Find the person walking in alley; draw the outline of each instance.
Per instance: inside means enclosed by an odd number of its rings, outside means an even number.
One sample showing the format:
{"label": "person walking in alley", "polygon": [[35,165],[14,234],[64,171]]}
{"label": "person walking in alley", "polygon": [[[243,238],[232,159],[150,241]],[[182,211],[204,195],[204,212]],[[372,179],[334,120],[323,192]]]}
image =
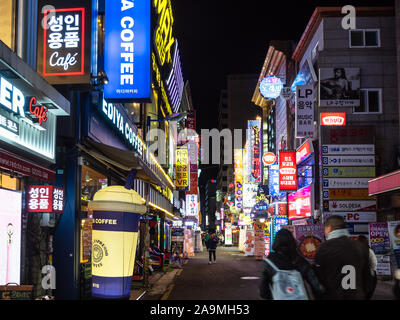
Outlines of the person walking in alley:
{"label": "person walking in alley", "polygon": [[371,289],[367,294],[367,300],[370,300],[372,297],[376,288],[377,282],[377,273],[376,275],[377,268],[377,264],[378,264],[376,256],[373,250],[369,247],[369,243],[367,238],[365,236],[361,235],[358,237],[358,241],[359,241],[367,247],[369,251],[369,265],[371,274],[373,278],[373,282],[371,288]]}
{"label": "person walking in alley", "polygon": [[[261,298],[266,299],[284,299],[285,292],[293,293],[293,299],[299,298],[303,293],[303,299],[309,299],[313,296],[316,300],[322,295],[324,290],[319,281],[310,264],[298,253],[296,241],[290,231],[282,228],[276,235],[272,248],[273,250],[263,262],[262,276],[259,291]],[[290,284],[288,277],[285,280],[285,270],[294,270],[299,273],[291,273],[299,276],[297,286]],[[282,271],[282,278],[280,278],[280,283],[276,283],[276,274]],[[307,292],[305,284],[309,286],[309,292]],[[277,291],[282,293],[278,296]]]}
{"label": "person walking in alley", "polygon": [[349,234],[344,219],[340,216],[332,215],[324,222],[326,241],[321,244],[317,250],[315,260],[315,271],[326,291],[322,298],[328,300],[366,300],[373,285],[373,278],[370,271],[369,260],[369,249],[359,241],[355,241],[349,238]]}
{"label": "person walking in alley", "polygon": [[214,265],[216,262],[216,249],[219,241],[215,234],[216,233],[212,233],[206,244],[207,248],[209,252],[209,264],[212,264],[212,260],[214,260]]}

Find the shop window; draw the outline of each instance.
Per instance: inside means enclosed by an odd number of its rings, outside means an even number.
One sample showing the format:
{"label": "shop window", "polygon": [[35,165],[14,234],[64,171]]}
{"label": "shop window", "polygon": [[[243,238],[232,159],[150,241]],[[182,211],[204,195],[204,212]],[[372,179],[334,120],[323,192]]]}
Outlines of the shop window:
{"label": "shop window", "polygon": [[15,51],[15,20],[16,0],[1,0],[0,3],[0,40],[6,44],[11,50]]}
{"label": "shop window", "polygon": [[361,89],[360,92],[360,106],[354,108],[353,113],[366,113],[371,114],[382,113],[382,112],[381,89]]}
{"label": "shop window", "polygon": [[108,186],[108,180],[106,176],[87,166],[83,164],[82,168],[81,199],[82,212],[88,212],[88,205],[91,200],[93,200],[94,194],[98,191]]}
{"label": "shop window", "polygon": [[350,30],[349,32],[349,36],[350,48],[361,48],[376,47],[380,47],[380,34],[379,29],[366,29],[362,30]]}

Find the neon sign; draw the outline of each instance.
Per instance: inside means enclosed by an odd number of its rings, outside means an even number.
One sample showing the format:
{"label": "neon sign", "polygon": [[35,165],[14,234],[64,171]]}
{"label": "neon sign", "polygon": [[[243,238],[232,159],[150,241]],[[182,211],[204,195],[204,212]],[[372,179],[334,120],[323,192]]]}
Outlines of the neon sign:
{"label": "neon sign", "polygon": [[260,82],[259,88],[261,95],[266,99],[275,99],[280,96],[281,90],[283,89],[283,85],[280,79],[274,76],[270,76],[265,78]]}
{"label": "neon sign", "polygon": [[149,1],[125,1],[105,0],[105,42],[104,65],[109,81],[104,87],[104,95],[106,100],[122,100],[145,99],[150,98],[151,77],[150,54],[151,56],[150,13],[150,5]]}
{"label": "neon sign", "polygon": [[321,113],[321,125],[324,126],[345,126],[346,124],[346,114],[345,112],[341,113],[337,112],[333,112],[329,113]]}
{"label": "neon sign", "polygon": [[234,152],[234,162],[235,184],[235,205],[238,209],[242,208],[243,204],[243,156],[242,149],[235,149]]}
{"label": "neon sign", "polygon": [[172,60],[171,55],[171,48],[175,40],[172,35],[174,18],[173,18],[171,2],[170,0],[153,0],[153,5],[156,10],[156,12],[159,16],[157,27],[155,34],[154,41],[159,61],[162,67],[166,62],[170,64]]}
{"label": "neon sign", "polygon": [[288,152],[279,152],[279,185],[280,191],[293,190],[297,190],[297,171],[296,156],[296,152]]}
{"label": "neon sign", "polygon": [[297,192],[288,195],[289,209],[289,220],[300,218],[304,218],[311,217],[313,210],[313,189],[312,185],[311,185],[297,191]]}
{"label": "neon sign", "polygon": [[33,115],[38,119],[40,125],[42,125],[42,123],[47,122],[47,115],[48,109],[46,108],[42,105],[37,105],[37,101],[36,97],[32,97],[30,100],[29,107],[29,112]]}
{"label": "neon sign", "polygon": [[261,155],[261,141],[260,137],[261,127],[261,121],[257,120],[248,121],[248,127],[250,131],[249,142],[249,150],[248,154],[249,159],[248,164],[249,162],[249,182],[253,183],[257,183],[261,182],[261,163],[260,159]]}

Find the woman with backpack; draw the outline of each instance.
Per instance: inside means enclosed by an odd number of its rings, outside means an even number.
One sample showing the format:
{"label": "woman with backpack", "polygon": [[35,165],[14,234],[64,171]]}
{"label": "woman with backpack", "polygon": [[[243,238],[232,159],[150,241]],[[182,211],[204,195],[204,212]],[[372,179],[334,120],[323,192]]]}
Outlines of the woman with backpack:
{"label": "woman with backpack", "polygon": [[[276,235],[272,248],[273,250],[263,262],[262,277],[260,287],[260,295],[262,299],[287,300],[309,300],[312,295],[316,300],[322,295],[323,289],[310,264],[298,253],[297,248],[296,241],[290,231],[282,228]],[[306,282],[309,286],[311,292],[307,292]]]}

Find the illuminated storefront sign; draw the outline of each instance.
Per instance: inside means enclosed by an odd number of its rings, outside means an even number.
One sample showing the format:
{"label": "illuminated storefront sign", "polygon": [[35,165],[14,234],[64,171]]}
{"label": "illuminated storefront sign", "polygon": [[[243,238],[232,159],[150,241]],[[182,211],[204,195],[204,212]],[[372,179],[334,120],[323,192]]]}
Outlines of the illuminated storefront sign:
{"label": "illuminated storefront sign", "polygon": [[134,150],[138,152],[141,157],[143,153],[143,142],[139,137],[136,129],[131,125],[127,119],[126,115],[119,109],[117,105],[110,103],[108,103],[104,100],[102,100],[101,109],[102,115],[108,119],[108,123],[112,125],[118,132],[130,146],[132,146]]}
{"label": "illuminated storefront sign", "polygon": [[349,211],[353,212],[358,211],[375,211],[376,209],[376,201],[374,200],[338,200],[330,201],[324,200],[323,202],[325,211],[334,212],[338,212]]}
{"label": "illuminated storefront sign", "polygon": [[298,85],[296,88],[296,98],[295,121],[295,132],[296,138],[313,137],[314,133],[314,84],[308,84],[306,85]]}
{"label": "illuminated storefront sign", "polygon": [[5,285],[9,283],[20,283],[21,263],[21,238],[22,204],[22,193],[0,189],[0,203],[5,204],[0,211],[0,257],[2,257],[0,260],[0,285]]}
{"label": "illuminated storefront sign", "polygon": [[368,184],[369,178],[329,178],[325,179],[324,177],[323,182],[323,188],[329,189],[332,188],[340,188],[342,189],[347,188],[354,189],[358,188],[363,189],[368,189]]}
{"label": "illuminated storefront sign", "polygon": [[151,86],[151,50],[150,1],[125,1],[105,0],[105,40],[104,65],[109,81],[104,87],[104,95],[106,100],[123,100],[127,101],[137,99],[149,99]]}
{"label": "illuminated storefront sign", "polygon": [[239,209],[242,208],[243,204],[243,150],[241,149],[235,149],[234,152],[234,162],[235,184],[235,207]]}
{"label": "illuminated storefront sign", "polygon": [[264,155],[262,159],[264,164],[264,165],[269,166],[275,163],[276,161],[276,157],[274,153],[269,152],[265,154]]}
{"label": "illuminated storefront sign", "polygon": [[269,179],[269,192],[270,196],[275,197],[282,197],[286,194],[284,193],[279,191],[279,165],[280,164],[276,163],[270,166],[269,167],[269,171],[268,175]]}
{"label": "illuminated storefront sign", "polygon": [[320,114],[321,118],[321,125],[324,126],[345,126],[346,124],[346,114],[345,112],[339,113],[340,112],[323,113],[323,112]]}
{"label": "illuminated storefront sign", "polygon": [[279,151],[279,187],[280,191],[288,191],[297,190],[297,171],[296,156],[296,152],[287,152]]}
{"label": "illuminated storefront sign", "polygon": [[289,220],[311,217],[314,211],[314,190],[313,185],[310,185],[301,189],[294,193],[288,194],[289,210]]}
{"label": "illuminated storefront sign", "polygon": [[189,186],[189,160],[188,149],[186,148],[177,148],[176,153],[176,187],[179,188],[185,188]]}
{"label": "illuminated storefront sign", "polygon": [[280,79],[274,76],[270,76],[265,78],[260,82],[259,88],[261,95],[266,99],[275,99],[280,96],[281,90],[283,89],[283,85]]}
{"label": "illuminated storefront sign", "polygon": [[198,196],[196,195],[186,195],[186,217],[197,217],[198,213]]}
{"label": "illuminated storefront sign", "polygon": [[299,147],[296,152],[296,163],[299,164],[311,154],[314,152],[312,141],[309,139]]}
{"label": "illuminated storefront sign", "polygon": [[345,200],[349,199],[354,200],[370,200],[375,199],[377,198],[373,196],[369,196],[368,188],[364,189],[360,188],[355,189],[349,188],[339,188],[341,189],[336,188],[332,188],[328,190],[323,190],[323,198],[325,199],[336,200]]}
{"label": "illuminated storefront sign", "polygon": [[46,185],[48,186],[29,186],[27,193],[27,212],[53,213],[63,213],[64,209],[64,189],[52,186]]}
{"label": "illuminated storefront sign", "polygon": [[170,63],[172,62],[171,53],[171,48],[175,40],[173,36],[173,24],[174,20],[172,11],[171,0],[152,0],[153,6],[156,11],[156,13],[159,17],[155,34],[154,38],[154,42],[159,60],[162,67],[165,63],[165,62]]}
{"label": "illuminated storefront sign", "polygon": [[273,244],[276,234],[282,227],[283,225],[287,225],[288,224],[288,220],[287,216],[276,216],[272,217],[272,239],[271,244]]}
{"label": "illuminated storefront sign", "polygon": [[248,135],[249,133],[248,141],[249,145],[248,146],[248,151],[249,183],[260,183],[261,181],[261,124],[261,120],[249,120],[248,123]]}
{"label": "illuminated storefront sign", "polygon": [[343,217],[345,221],[349,223],[353,222],[360,223],[375,222],[377,217],[375,212],[325,212],[324,211],[323,216],[324,221],[329,217],[333,215],[338,215]]}
{"label": "illuminated storefront sign", "polygon": [[50,84],[81,84],[90,82],[91,30],[91,1],[71,1],[66,4],[65,1],[57,0],[40,0],[38,8],[45,8],[38,17],[38,43],[37,70]]}
{"label": "illuminated storefront sign", "polygon": [[161,92],[161,98],[165,106],[167,113],[168,114],[172,114],[172,110],[169,102],[168,97],[164,84],[163,80],[161,78],[161,73],[157,64],[155,55],[156,54],[152,53],[152,64],[154,76],[155,77],[154,81],[156,85],[157,85]]}

